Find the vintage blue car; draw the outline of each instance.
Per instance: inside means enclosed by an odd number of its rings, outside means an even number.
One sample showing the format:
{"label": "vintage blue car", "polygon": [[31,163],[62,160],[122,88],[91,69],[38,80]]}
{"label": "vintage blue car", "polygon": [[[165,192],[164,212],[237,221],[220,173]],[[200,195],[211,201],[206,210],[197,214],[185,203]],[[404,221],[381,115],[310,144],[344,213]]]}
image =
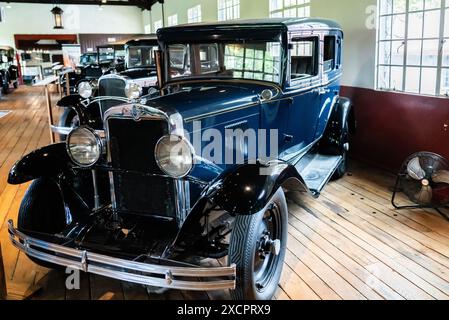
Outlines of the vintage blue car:
{"label": "vintage blue car", "polygon": [[[134,84],[126,87],[129,103],[111,106],[102,115],[104,130],[94,130],[83,117],[80,127],[71,131],[65,143],[57,143],[32,152],[14,165],[9,176],[9,184],[21,184],[33,180],[20,208],[17,228],[9,221],[10,237],[14,245],[39,264],[51,267],[58,265],[145,285],[186,290],[230,290],[235,299],[271,299],[280,279],[287,242],[288,213],[284,190],[299,191],[317,197],[330,179],[341,177],[345,172],[350,133],[356,127],[350,101],[338,95],[342,68],[343,32],[336,22],[319,19],[269,19],[262,20],[189,25],[159,29],[158,39],[161,50],[156,52],[159,95],[152,97],[141,97],[141,88]],[[227,265],[204,266],[203,259],[227,258]]]}

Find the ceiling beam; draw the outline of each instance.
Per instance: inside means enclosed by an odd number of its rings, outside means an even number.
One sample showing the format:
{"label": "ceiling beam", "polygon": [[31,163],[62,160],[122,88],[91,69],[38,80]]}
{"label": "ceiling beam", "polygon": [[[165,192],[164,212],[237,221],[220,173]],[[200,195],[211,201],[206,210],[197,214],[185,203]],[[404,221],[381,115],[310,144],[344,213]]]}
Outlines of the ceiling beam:
{"label": "ceiling beam", "polygon": [[158,2],[163,2],[163,0],[137,0],[119,1],[109,0],[105,3],[102,3],[101,0],[13,0],[7,1],[9,0],[3,0],[3,2],[18,3],[46,4],[61,5],[94,5],[99,6],[97,5],[107,6],[105,5],[112,6],[132,6],[141,8],[143,10],[150,10],[153,5]]}

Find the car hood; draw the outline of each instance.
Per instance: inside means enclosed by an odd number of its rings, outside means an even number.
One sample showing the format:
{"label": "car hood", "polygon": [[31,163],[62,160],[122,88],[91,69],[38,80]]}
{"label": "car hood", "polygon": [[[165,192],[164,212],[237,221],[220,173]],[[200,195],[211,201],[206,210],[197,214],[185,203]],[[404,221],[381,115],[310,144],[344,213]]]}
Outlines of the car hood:
{"label": "car hood", "polygon": [[156,69],[152,67],[148,67],[150,68],[139,68],[129,69],[120,73],[120,75],[130,77],[128,78],[135,79],[144,78],[156,76]]}
{"label": "car hood", "polygon": [[197,118],[202,118],[210,114],[216,114],[223,110],[227,110],[238,109],[247,105],[258,103],[258,95],[265,89],[271,89],[275,88],[273,85],[261,83],[246,83],[222,81],[223,82],[215,82],[187,83],[170,87],[173,93],[155,98],[148,102],[149,105],[164,110],[177,110],[184,120],[191,121]]}

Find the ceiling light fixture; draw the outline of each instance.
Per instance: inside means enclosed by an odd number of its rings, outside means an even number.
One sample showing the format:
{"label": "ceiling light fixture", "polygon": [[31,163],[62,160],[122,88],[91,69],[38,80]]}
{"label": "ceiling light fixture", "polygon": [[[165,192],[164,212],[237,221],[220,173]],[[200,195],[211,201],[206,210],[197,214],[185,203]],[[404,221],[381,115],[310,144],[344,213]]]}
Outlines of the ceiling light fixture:
{"label": "ceiling light fixture", "polygon": [[62,18],[63,10],[57,6],[55,6],[51,11],[51,12],[54,16],[54,29],[63,29]]}

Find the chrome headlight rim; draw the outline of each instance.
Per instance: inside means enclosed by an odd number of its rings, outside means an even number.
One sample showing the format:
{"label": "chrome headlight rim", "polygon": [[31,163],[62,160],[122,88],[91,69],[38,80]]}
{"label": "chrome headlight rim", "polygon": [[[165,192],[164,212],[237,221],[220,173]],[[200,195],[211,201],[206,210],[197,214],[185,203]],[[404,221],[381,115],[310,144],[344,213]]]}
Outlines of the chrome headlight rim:
{"label": "chrome headlight rim", "polygon": [[[195,156],[195,152],[194,148],[190,142],[183,136],[174,134],[168,134],[161,137],[156,144],[154,150],[155,160],[160,170],[165,174],[172,178],[179,179],[183,178],[189,175],[192,171],[194,166]],[[158,148],[165,139],[169,139],[170,140],[174,138],[178,139],[178,143],[185,143],[185,147],[186,145],[188,150],[191,158],[191,163],[190,168],[186,172],[181,175],[175,175],[171,172],[165,169],[159,157],[158,156]]]}
{"label": "chrome headlight rim", "polygon": [[[97,164],[101,157],[103,148],[103,142],[101,138],[96,132],[95,130],[87,126],[81,126],[74,129],[67,135],[66,142],[66,150],[69,157],[73,163],[82,168],[90,168]],[[74,133],[75,133],[82,130],[86,130],[94,137],[96,144],[98,148],[98,153],[94,161],[88,164],[82,163],[81,163],[74,158],[71,151],[70,144],[70,139]]]}
{"label": "chrome headlight rim", "polygon": [[130,100],[136,100],[142,97],[143,92],[143,88],[137,83],[130,81],[126,83],[125,88],[125,93],[126,97]]}
{"label": "chrome headlight rim", "polygon": [[[78,93],[82,98],[87,99],[93,96],[93,87],[92,85],[88,80],[80,82],[77,86],[77,89]],[[87,90],[88,94],[83,94],[84,91]],[[84,88],[82,87],[87,86]]]}

